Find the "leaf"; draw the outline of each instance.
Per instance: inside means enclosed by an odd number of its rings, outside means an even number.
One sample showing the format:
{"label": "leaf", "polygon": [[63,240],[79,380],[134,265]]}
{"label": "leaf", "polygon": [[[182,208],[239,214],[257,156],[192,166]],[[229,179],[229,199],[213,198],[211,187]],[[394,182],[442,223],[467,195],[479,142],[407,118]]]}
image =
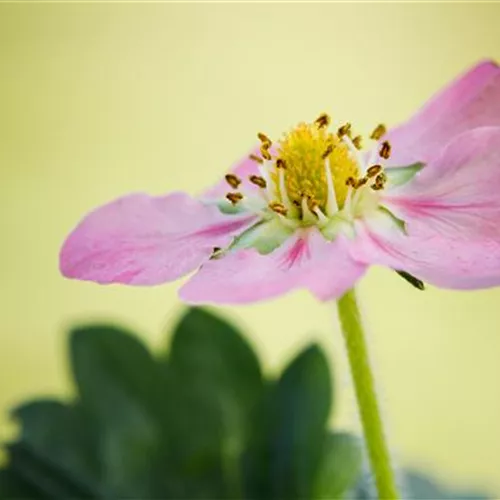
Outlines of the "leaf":
{"label": "leaf", "polygon": [[13,472],[28,485],[39,492],[44,497],[64,500],[68,498],[106,498],[98,494],[77,478],[70,475],[58,464],[49,458],[41,455],[29,445],[26,443],[16,443],[8,447],[10,459],[10,467]]}
{"label": "leaf", "polygon": [[320,461],[325,435],[325,429],[331,406],[332,390],[328,364],[324,354],[317,345],[312,345],[297,356],[287,368],[277,383],[273,399],[273,421],[271,441],[271,466],[274,498],[298,499],[311,497],[313,490],[313,482]]}
{"label": "leaf", "polygon": [[106,469],[103,473],[106,483],[123,495],[142,496],[151,495],[152,481],[150,476],[163,441],[162,427],[167,410],[164,391],[161,382],[163,378],[158,365],[144,345],[128,332],[112,326],[96,325],[73,330],[70,343],[73,373],[79,389],[82,403],[103,428],[101,451]]}
{"label": "leaf", "polygon": [[4,469],[0,471],[0,500],[25,500],[27,499],[34,500],[48,498],[23,480],[11,469]]}
{"label": "leaf", "polygon": [[20,440],[23,446],[27,446],[40,460],[47,461],[60,470],[63,475],[70,477],[77,483],[84,486],[87,491],[100,492],[99,482],[102,464],[98,447],[100,437],[95,423],[84,412],[81,406],[69,406],[55,400],[46,399],[29,402],[15,409],[12,413],[13,417],[20,421],[21,429]]}
{"label": "leaf", "polygon": [[[168,375],[172,400],[171,439],[180,471],[190,471],[192,477],[205,478],[206,488],[213,488],[212,496],[233,496],[239,494],[240,487],[239,470],[240,456],[248,440],[249,416],[263,389],[262,375],[258,359],[252,349],[234,327],[203,309],[195,308],[188,311],[176,327],[172,341],[168,363]],[[210,495],[205,492],[200,495],[206,497]]]}
{"label": "leaf", "polygon": [[359,439],[351,435],[344,433],[336,433],[328,435],[324,443],[322,457],[315,481],[313,498],[320,500],[322,499],[327,500],[343,498],[343,495],[353,486],[361,472],[362,458],[362,448]]}

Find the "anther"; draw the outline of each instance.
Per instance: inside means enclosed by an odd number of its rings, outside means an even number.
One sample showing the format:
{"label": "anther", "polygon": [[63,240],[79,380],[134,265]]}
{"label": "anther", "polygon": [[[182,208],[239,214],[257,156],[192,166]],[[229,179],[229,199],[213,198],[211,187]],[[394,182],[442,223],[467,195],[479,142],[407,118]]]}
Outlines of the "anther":
{"label": "anther", "polygon": [[241,179],[236,176],[236,175],[230,173],[225,175],[225,179],[228,184],[234,189],[237,189],[241,183],[242,182]]}
{"label": "anther", "polygon": [[356,181],[353,176],[349,176],[346,180],[345,182],[346,186],[350,186],[354,187],[356,185]]}
{"label": "anther", "polygon": [[379,152],[380,156],[385,159],[387,159],[390,157],[391,151],[391,146],[389,142],[388,141],[384,141]]}
{"label": "anther", "polygon": [[320,207],[318,202],[315,198],[311,197],[308,197],[307,199],[307,203],[310,210],[314,213],[316,208]]}
{"label": "anther", "polygon": [[242,194],[238,192],[232,193],[231,192],[226,194],[226,198],[234,205],[235,205],[244,198]]}
{"label": "anther", "polygon": [[220,247],[213,247],[212,253],[210,257],[211,259],[215,259],[221,256],[223,251],[224,250]]}
{"label": "anther", "polygon": [[382,172],[375,178],[375,183],[371,186],[373,190],[380,190],[384,188],[385,183],[387,179],[386,175]]}
{"label": "anther", "polygon": [[346,123],[346,124],[340,127],[337,132],[338,137],[341,138],[346,135],[350,136],[349,135],[351,131],[351,125],[350,123]]}
{"label": "anther", "polygon": [[362,137],[359,135],[352,139],[352,142],[357,149],[360,150],[362,147]]}
{"label": "anther", "polygon": [[255,175],[251,175],[249,178],[250,182],[256,185],[261,188],[266,188],[267,184],[265,179],[262,177]]}
{"label": "anther", "polygon": [[281,215],[286,216],[288,211],[287,210],[285,206],[282,203],[278,202],[272,202],[268,205],[270,209],[277,213]]}
{"label": "anther", "polygon": [[271,155],[269,152],[270,143],[263,143],[260,148],[260,152],[263,158],[268,161],[272,159]]}
{"label": "anther", "polygon": [[332,152],[334,148],[335,147],[331,144],[330,143],[327,147],[327,148],[321,156],[322,156],[322,159],[326,159]]}
{"label": "anther", "polygon": [[286,164],[284,160],[280,158],[279,157],[276,161],[276,167],[279,168],[286,169]]}
{"label": "anther", "polygon": [[252,160],[260,164],[264,163],[263,162],[263,159],[258,156],[254,154],[250,154],[249,157]]}
{"label": "anther", "polygon": [[331,119],[329,115],[325,113],[322,113],[314,122],[317,126],[320,129],[328,127],[331,122]]}
{"label": "anther", "polygon": [[377,164],[368,168],[366,174],[368,178],[372,178],[374,177],[382,171],[382,166],[378,164]]}
{"label": "anther", "polygon": [[263,133],[259,132],[257,135],[258,139],[264,144],[268,144],[269,146],[273,143],[272,142],[268,136]]}
{"label": "anther", "polygon": [[355,187],[356,189],[366,184],[368,180],[366,177],[363,177],[355,181],[354,189]]}
{"label": "anther", "polygon": [[386,129],[385,125],[381,124],[379,124],[373,131],[370,136],[370,138],[374,140],[378,140],[383,137],[386,133],[387,130]]}

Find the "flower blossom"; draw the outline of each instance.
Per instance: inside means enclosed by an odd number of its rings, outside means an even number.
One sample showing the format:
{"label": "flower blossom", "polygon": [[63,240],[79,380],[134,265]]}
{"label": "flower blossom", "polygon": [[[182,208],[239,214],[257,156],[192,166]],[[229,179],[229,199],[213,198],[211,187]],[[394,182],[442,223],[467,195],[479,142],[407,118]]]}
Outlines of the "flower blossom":
{"label": "flower blossom", "polygon": [[157,285],[196,271],[180,290],[181,298],[191,303],[246,303],[273,297],[297,288],[307,288],[322,301],[339,297],[360,279],[370,265],[382,265],[441,287],[469,289],[500,285],[500,69],[494,62],[482,62],[446,87],[406,123],[388,131],[381,124],[372,132],[373,148],[363,152],[360,136],[355,136],[349,123],[334,128],[328,115],[323,113],[313,123],[301,123],[275,142],[264,134],[258,133],[260,143],[215,186],[196,198],[180,192],[155,197],[144,194],[130,194],[94,210],[83,219],[65,241],[60,257],[60,269],[66,277],[106,284]]}

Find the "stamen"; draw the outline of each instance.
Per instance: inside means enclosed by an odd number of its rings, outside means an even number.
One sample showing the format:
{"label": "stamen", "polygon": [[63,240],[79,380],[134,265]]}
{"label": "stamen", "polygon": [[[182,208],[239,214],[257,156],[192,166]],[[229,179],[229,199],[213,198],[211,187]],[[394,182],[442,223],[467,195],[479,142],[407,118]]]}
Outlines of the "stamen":
{"label": "stamen", "polygon": [[268,150],[271,144],[269,143],[263,143],[260,148],[260,151],[263,158],[268,161],[272,159],[271,155]]}
{"label": "stamen", "polygon": [[276,161],[276,167],[279,169],[286,169],[286,164],[284,160],[280,158],[279,157]]}
{"label": "stamen", "polygon": [[234,189],[237,189],[241,183],[242,181],[235,175],[230,173],[225,175],[225,179],[228,184]]}
{"label": "stamen", "polygon": [[345,182],[346,186],[349,186],[354,187],[356,183],[356,181],[353,176],[349,176],[346,180]]}
{"label": "stamen", "polygon": [[325,171],[327,183],[327,189],[326,210],[326,214],[330,216],[334,214],[338,211],[338,207],[331,169],[330,166],[330,161],[328,157],[326,157],[325,162]]}
{"label": "stamen", "polygon": [[363,165],[363,158],[357,147],[354,145],[353,141],[350,137],[350,131],[349,133],[343,136],[342,138],[343,142],[347,145],[352,154],[357,161],[359,165]]}
{"label": "stamen", "polygon": [[305,196],[302,199],[301,208],[302,206],[302,220],[307,223],[314,223],[316,222],[316,218],[315,214],[311,211],[310,206],[311,199],[309,197]]}
{"label": "stamen", "polygon": [[341,138],[347,135],[348,137],[351,131],[351,125],[350,123],[346,123],[346,124],[340,127],[337,132],[338,137]]}
{"label": "stamen", "polygon": [[268,200],[274,200],[277,196],[277,192],[275,184],[272,180],[270,175],[270,171],[272,171],[273,167],[272,163],[268,161],[263,161],[261,165],[259,165],[259,171],[262,177],[266,183],[266,195]]}
{"label": "stamen", "polygon": [[258,139],[264,144],[268,144],[270,146],[272,145],[272,141],[271,140],[268,136],[263,133],[259,132],[257,135]]}
{"label": "stamen", "polygon": [[249,155],[249,158],[254,161],[260,164],[264,163],[263,162],[263,159],[258,156],[254,154],[250,154],[252,155]]}
{"label": "stamen", "polygon": [[368,180],[366,177],[363,177],[355,181],[356,182],[354,188],[356,189],[366,184]]}
{"label": "stamen", "polygon": [[370,136],[370,138],[374,140],[378,140],[383,137],[386,133],[387,131],[385,125],[381,124],[379,124],[373,131]]}
{"label": "stamen", "polygon": [[385,159],[388,159],[390,156],[391,150],[391,146],[389,142],[388,141],[384,141],[379,152],[380,156]]}
{"label": "stamen", "polygon": [[234,205],[235,205],[244,198],[242,194],[238,192],[232,193],[231,192],[226,194],[226,198]]}
{"label": "stamen", "polygon": [[326,159],[333,151],[334,147],[332,144],[329,144],[327,147],[327,148],[323,154],[321,155],[322,159]]}
{"label": "stamen", "polygon": [[285,163],[282,159],[281,162],[282,166],[278,170],[279,190],[283,204],[288,212],[289,210],[291,216],[294,217],[298,214],[297,210],[290,200],[286,187],[285,178]]}
{"label": "stamen", "polygon": [[275,212],[281,215],[286,216],[288,212],[286,208],[282,203],[274,201],[274,202],[269,203],[269,208]]}
{"label": "stamen", "polygon": [[359,135],[352,139],[352,142],[354,145],[358,150],[362,149],[362,137]]}
{"label": "stamen", "polygon": [[319,129],[325,128],[329,126],[331,122],[331,119],[329,115],[325,113],[322,113],[315,121],[314,123],[318,126]]}
{"label": "stamen", "polygon": [[368,178],[372,178],[374,177],[382,171],[382,166],[378,164],[377,164],[368,168],[366,174]]}
{"label": "stamen", "polygon": [[327,224],[330,220],[322,211],[319,207],[315,207],[313,210],[314,213],[317,217],[320,223],[325,224]]}
{"label": "stamen", "polygon": [[266,188],[267,184],[265,179],[263,177],[255,175],[251,175],[249,178],[250,182],[256,185],[261,188]]}
{"label": "stamen", "polygon": [[212,253],[210,257],[210,259],[216,259],[221,257],[223,253],[223,249],[220,247],[213,247]]}
{"label": "stamen", "polygon": [[382,190],[384,187],[386,180],[387,182],[387,177],[382,171],[375,179],[375,183],[370,187],[374,190]]}

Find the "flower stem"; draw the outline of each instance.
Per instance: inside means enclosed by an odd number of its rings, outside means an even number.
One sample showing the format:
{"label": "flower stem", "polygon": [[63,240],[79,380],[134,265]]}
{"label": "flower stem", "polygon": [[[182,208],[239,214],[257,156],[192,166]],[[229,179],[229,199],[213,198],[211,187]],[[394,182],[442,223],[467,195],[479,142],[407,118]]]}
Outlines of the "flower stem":
{"label": "flower stem", "polygon": [[353,288],[339,299],[337,303],[340,323],[345,341],[353,381],[368,454],[372,472],[374,476],[379,500],[394,500],[399,498],[387,443],[384,434],[383,424],[377,399],[373,374],[370,366],[368,352],[359,310]]}

